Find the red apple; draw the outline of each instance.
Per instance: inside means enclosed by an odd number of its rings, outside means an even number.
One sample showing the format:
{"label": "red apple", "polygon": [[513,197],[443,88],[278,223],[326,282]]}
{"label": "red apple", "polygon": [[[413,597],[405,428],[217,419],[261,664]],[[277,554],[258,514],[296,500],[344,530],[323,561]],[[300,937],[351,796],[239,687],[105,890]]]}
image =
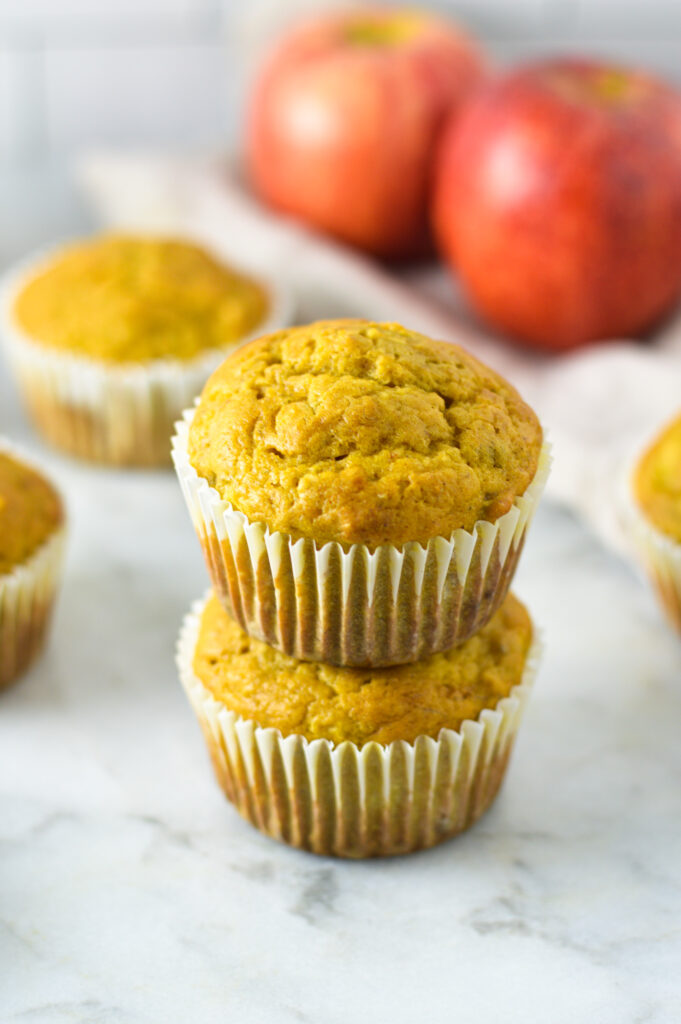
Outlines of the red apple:
{"label": "red apple", "polygon": [[283,39],[265,65],[255,87],[248,122],[247,159],[254,188],[267,203],[349,243],[383,257],[407,257],[422,248],[428,236],[428,207],[434,143],[448,113],[457,107],[482,76],[482,60],[474,44],[452,25],[424,12],[379,9],[337,13],[301,26]]}
{"label": "red apple", "polygon": [[445,129],[436,172],[434,222],[441,249],[480,312],[503,331],[538,347],[562,351],[591,341],[638,335],[656,323],[681,295],[681,95],[670,86],[647,75],[602,63],[566,59],[554,60],[517,70],[481,90],[458,119]]}

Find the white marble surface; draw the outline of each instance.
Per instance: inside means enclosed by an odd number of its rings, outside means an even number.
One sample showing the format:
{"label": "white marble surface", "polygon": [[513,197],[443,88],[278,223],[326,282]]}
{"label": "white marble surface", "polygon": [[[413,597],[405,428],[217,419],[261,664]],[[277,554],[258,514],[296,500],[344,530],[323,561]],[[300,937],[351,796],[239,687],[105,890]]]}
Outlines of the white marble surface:
{"label": "white marble surface", "polygon": [[[89,468],[46,452],[28,428],[0,363],[0,430],[40,451],[67,498],[71,523],[67,571],[51,644],[42,662],[0,701],[0,1022],[175,1024],[234,1021],[240,1024],[344,1024],[349,1020],[485,1024],[677,1024],[681,1017],[681,643],[667,631],[647,590],[563,511],[547,505],[540,511],[518,575],[517,588],[546,632],[547,653],[504,788],[494,809],[468,834],[431,852],[386,862],[340,863],[294,852],[259,835],[233,812],[213,782],[201,736],[176,679],[172,651],[182,614],[207,583],[200,553],[172,473],[128,474]],[[13,211],[3,251],[12,258],[75,221],[48,201]]]}
{"label": "white marble surface", "polygon": [[[339,1024],[348,1020],[579,1024],[670,1024],[681,1019],[681,744],[681,644],[666,631],[646,590],[558,508],[542,508],[527,548],[517,586],[546,632],[547,654],[504,789],[495,807],[471,833],[430,852],[386,862],[340,863],[294,852],[259,835],[232,811],[213,782],[201,737],[176,680],[172,652],[181,615],[206,584],[199,550],[172,473],[133,474],[96,470],[44,453],[67,498],[71,521],[68,567],[51,646],[41,663],[0,701],[0,1020],[42,1022],[206,1022]],[[24,423],[5,378],[0,386],[0,430],[40,447]]]}

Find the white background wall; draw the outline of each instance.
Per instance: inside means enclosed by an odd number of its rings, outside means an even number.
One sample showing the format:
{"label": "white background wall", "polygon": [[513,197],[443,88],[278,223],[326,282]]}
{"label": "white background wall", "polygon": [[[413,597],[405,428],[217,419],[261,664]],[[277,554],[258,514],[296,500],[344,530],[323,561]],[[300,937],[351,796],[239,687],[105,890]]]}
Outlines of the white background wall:
{"label": "white background wall", "polygon": [[[247,75],[263,45],[287,20],[302,12],[332,6],[330,0],[0,0],[0,169],[63,160],[85,147],[106,145],[217,146],[236,143]],[[648,64],[681,81],[681,0],[434,0],[426,5],[452,14],[480,35],[501,62],[542,51],[585,50]]]}

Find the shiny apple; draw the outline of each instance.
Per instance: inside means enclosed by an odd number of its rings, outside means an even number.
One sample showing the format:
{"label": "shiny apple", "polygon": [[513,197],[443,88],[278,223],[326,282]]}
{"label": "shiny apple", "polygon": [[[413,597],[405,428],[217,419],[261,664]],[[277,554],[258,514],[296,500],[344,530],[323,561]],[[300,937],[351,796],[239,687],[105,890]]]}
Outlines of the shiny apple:
{"label": "shiny apple", "polygon": [[481,90],[458,119],[446,128],[439,153],[434,201],[434,223],[441,250],[481,314],[504,332],[541,349],[564,350],[592,341],[643,334],[665,315],[681,296],[681,96],[673,87],[647,74],[597,61],[552,60],[511,72]]}
{"label": "shiny apple", "polygon": [[453,114],[481,79],[484,65],[476,45],[453,25],[428,13],[378,8],[335,13],[300,26],[284,37],[265,63],[255,85],[247,124],[247,164],[253,188],[268,204],[342,240],[380,257],[408,257],[423,249],[428,238],[428,208],[434,146],[447,114]]}

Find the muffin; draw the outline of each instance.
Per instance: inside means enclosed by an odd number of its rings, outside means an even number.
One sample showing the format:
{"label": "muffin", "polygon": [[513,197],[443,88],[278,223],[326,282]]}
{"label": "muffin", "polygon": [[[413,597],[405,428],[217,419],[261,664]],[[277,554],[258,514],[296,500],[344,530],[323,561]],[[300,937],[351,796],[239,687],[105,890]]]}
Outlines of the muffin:
{"label": "muffin", "polygon": [[537,417],[510,385],[459,347],[432,340],[395,324],[340,319],[291,329],[262,337],[229,356],[208,382],[196,409],[186,413],[173,441],[173,457],[216,591],[225,608],[247,632],[298,658],[343,665],[378,666],[414,661],[462,642],[487,622],[506,594],[547,473],[548,459]]}
{"label": "muffin", "polygon": [[177,650],[180,677],[203,731],[220,787],[248,821],[270,836],[315,853],[350,857],[389,856],[431,846],[470,827],[491,804],[502,782],[538,659],[538,648],[527,609],[510,594],[482,631],[457,648],[415,664],[369,671],[296,660],[247,635],[212,594],[186,617]]}
{"label": "muffin", "polygon": [[9,685],[32,663],[44,644],[61,570],[64,536],[64,513],[59,495],[43,475],[25,463],[9,446],[0,439],[0,690]]}
{"label": "muffin", "polygon": [[192,401],[227,350],[265,326],[279,326],[284,312],[260,283],[222,263],[196,244],[173,239],[107,235],[69,245],[21,269],[7,280],[3,298],[3,331],[9,354],[32,419],[46,439],[67,452],[103,463],[133,466],[151,466],[169,463],[172,426],[184,407]]}
{"label": "muffin", "polygon": [[632,502],[628,502],[628,522],[631,536],[671,624],[681,632],[681,415],[667,426],[636,461],[631,477]]}

